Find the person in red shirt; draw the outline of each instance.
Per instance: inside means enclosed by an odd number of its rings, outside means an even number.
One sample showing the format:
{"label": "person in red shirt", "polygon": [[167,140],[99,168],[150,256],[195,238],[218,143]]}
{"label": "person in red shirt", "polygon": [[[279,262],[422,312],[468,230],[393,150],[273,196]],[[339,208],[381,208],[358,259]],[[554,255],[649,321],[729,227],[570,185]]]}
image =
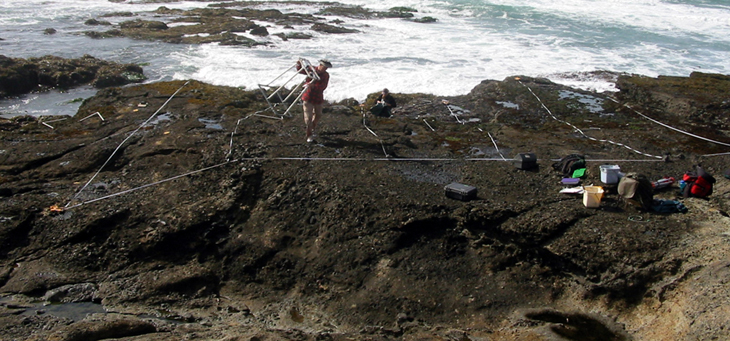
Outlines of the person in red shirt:
{"label": "person in red shirt", "polygon": [[[306,134],[307,142],[314,142],[314,132],[321,117],[322,113],[322,106],[324,101],[323,92],[328,87],[329,75],[326,70],[333,65],[327,60],[320,60],[319,64],[316,68],[310,66],[311,72],[315,72],[318,76],[319,80],[308,77],[306,80],[305,89],[302,98],[303,102],[304,120],[306,127]],[[297,69],[301,73],[307,74],[302,68],[301,63],[297,62]]]}

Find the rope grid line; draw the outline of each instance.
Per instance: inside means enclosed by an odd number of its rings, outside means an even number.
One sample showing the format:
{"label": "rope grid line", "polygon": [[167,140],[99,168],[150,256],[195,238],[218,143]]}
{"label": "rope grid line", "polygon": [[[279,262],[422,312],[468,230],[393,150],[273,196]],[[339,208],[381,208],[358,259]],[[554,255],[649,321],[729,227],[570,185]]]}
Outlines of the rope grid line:
{"label": "rope grid line", "polygon": [[[71,202],[76,199],[101,171],[125,142],[158,114],[179,91],[190,82],[184,84],[151,116],[126,138],[119,145],[103,165],[64,208],[64,210],[76,208],[87,204],[115,197],[175,180],[221,167],[233,163],[248,161],[311,161],[330,162],[334,161],[345,162],[427,162],[480,161],[494,161],[501,162],[508,161],[499,150],[495,140],[488,131],[488,134],[501,158],[396,158],[389,155],[386,150],[382,140],[366,123],[365,115],[363,112],[363,126],[374,136],[378,139],[385,155],[383,158],[348,158],[306,157],[246,157],[230,160],[233,150],[233,140],[242,121],[246,120],[253,116],[269,117],[255,113],[237,120],[236,125],[231,134],[228,153],[224,162],[181,174],[165,179],[108,195],[88,200],[71,206]],[[643,155],[653,157],[653,160],[618,159],[592,159],[586,161],[599,162],[663,162],[662,157],[643,153],[622,144],[607,140],[596,139],[587,135],[580,129],[568,122],[557,118],[535,93],[526,85],[521,82],[538,101],[553,119],[570,126],[586,138],[601,142],[606,142],[621,146]],[[637,114],[674,130],[681,131],[663,124],[637,112]],[[730,146],[724,143],[702,138],[704,140]],[[730,153],[708,154],[709,155],[722,155]],[[555,162],[561,159],[546,159]],[[425,123],[434,131],[432,127],[423,119]],[[464,124],[457,117],[457,122]],[[684,132],[691,136],[699,136]],[[545,159],[537,159],[540,161]]]}
{"label": "rope grid line", "polygon": [[229,146],[229,150],[226,156],[226,161],[230,161],[230,157],[233,151],[233,140],[234,136],[236,133],[241,122],[242,121],[247,119],[257,114],[251,114],[243,118],[239,119],[238,119],[235,127],[231,134]]}
{"label": "rope grid line", "polygon": [[[91,203],[111,198],[178,179],[207,171],[224,166],[228,164],[249,161],[316,161],[363,162],[443,162],[466,161],[476,161],[480,162],[489,161],[503,162],[508,160],[501,158],[395,158],[391,157],[377,158],[344,158],[312,157],[244,157],[239,159],[230,160],[214,165],[206,167],[147,184],[108,195],[89,200],[70,206],[63,208],[67,210],[75,208]],[[624,159],[587,159],[587,161],[596,162],[663,162],[663,160],[646,160]],[[536,161],[543,161],[547,160],[555,162],[561,159],[539,159]]]}
{"label": "rope grid line", "polygon": [[518,79],[517,80],[518,82],[529,90],[530,93],[537,99],[540,104],[549,114],[553,119],[557,121],[565,124],[571,127],[580,134],[587,139],[599,142],[607,143],[622,147],[623,147],[634,152],[645,156],[659,159],[663,159],[665,157],[650,154],[642,152],[624,144],[605,139],[599,139],[589,136],[585,132],[569,122],[557,118],[543,102],[533,91],[530,87],[526,85]]}
{"label": "rope grid line", "polygon": [[[640,112],[633,108],[628,104],[624,103],[623,105],[637,114],[646,119],[652,122],[669,129],[689,136],[709,142],[721,145],[730,147],[730,143],[726,143],[714,140],[701,136],[694,134],[688,132],[671,126],[654,119]],[[709,156],[726,155],[730,154],[730,153],[718,153],[716,154],[706,154],[701,156]],[[609,96],[608,99],[620,105],[619,101]]]}
{"label": "rope grid line", "polygon": [[494,139],[491,134],[491,133],[488,132],[488,136],[489,136],[497,152],[498,152],[501,157],[503,161],[508,161],[503,155],[499,149]]}
{"label": "rope grid line", "polygon": [[180,91],[191,81],[187,81],[170,96],[151,116],[125,138],[115,149],[105,162],[77,193],[74,195],[64,207],[69,207],[73,201],[77,199],[79,196],[88,186],[100,173],[104,168],[112,159],[116,154],[122,146],[125,143],[142,128],[152,120],[169,102]]}
{"label": "rope grid line", "polygon": [[391,156],[387,153],[387,152],[384,146],[382,139],[372,130],[367,126],[366,121],[366,117],[365,112],[364,112],[362,107],[361,106],[361,111],[363,119],[363,126],[373,135],[379,140],[382,149],[384,153],[386,158]]}
{"label": "rope grid line", "polygon": [[207,171],[213,169],[235,162],[236,161],[228,161],[215,165],[182,174],[158,181],[133,188],[122,191],[108,195],[84,201],[75,205],[71,206],[64,207],[64,210],[72,209],[87,204],[111,198],[128,193],[132,192],[149,187],[155,186],[160,184],[188,176]]}

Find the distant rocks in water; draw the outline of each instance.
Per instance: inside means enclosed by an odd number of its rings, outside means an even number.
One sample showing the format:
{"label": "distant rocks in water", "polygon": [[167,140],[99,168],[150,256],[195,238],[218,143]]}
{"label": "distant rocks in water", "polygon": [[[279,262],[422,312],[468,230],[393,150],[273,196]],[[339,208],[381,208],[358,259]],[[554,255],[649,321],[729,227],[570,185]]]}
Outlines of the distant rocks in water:
{"label": "distant rocks in water", "polygon": [[370,10],[359,6],[349,6],[338,4],[324,8],[317,13],[319,15],[329,15],[340,16],[357,19],[386,18],[414,18],[414,13],[419,12],[415,9],[410,7],[393,7],[386,11],[379,12]]}
{"label": "distant rocks in water", "polygon": [[[252,46],[274,44],[271,40],[256,38],[273,36],[285,41],[289,39],[310,39],[314,37],[304,32],[281,34],[268,32],[274,27],[293,30],[307,24],[312,31],[329,34],[346,34],[362,32],[348,26],[347,22],[340,19],[328,21],[320,16],[333,16],[363,20],[376,19],[399,18],[419,23],[428,23],[438,21],[432,17],[415,18],[417,10],[409,7],[394,7],[386,11],[375,11],[359,6],[352,6],[335,3],[318,3],[311,6],[325,5],[315,15],[296,13],[284,13],[276,9],[257,9],[252,6],[260,6],[262,2],[247,2],[233,1],[222,3],[210,4],[206,8],[174,9],[162,6],[151,12],[115,12],[102,15],[101,17],[146,17],[153,20],[138,19],[122,22],[106,32],[92,31],[83,32],[88,36],[97,39],[120,37],[127,37],[133,39],[190,44],[219,43],[223,45],[241,45]],[[113,25],[104,20],[88,19],[85,25]],[[124,1],[118,0],[123,3],[152,3],[175,2],[166,0]],[[307,5],[297,1],[295,5]],[[260,26],[260,22],[271,23]],[[168,18],[161,22],[160,17]]]}
{"label": "distant rocks in water", "polygon": [[158,21],[149,21],[137,19],[132,21],[126,21],[120,24],[121,29],[146,29],[154,31],[159,30],[166,30],[169,28],[164,22]]}
{"label": "distant rocks in water", "polygon": [[137,15],[132,12],[126,11],[122,11],[124,12],[115,12],[107,13],[100,16],[102,17],[132,17]]}
{"label": "distant rocks in water", "polygon": [[83,24],[92,26],[105,25],[113,25],[108,21],[101,21],[93,18],[88,20]]}
{"label": "distant rocks in water", "polygon": [[142,67],[135,64],[120,64],[101,60],[89,55],[74,59],[67,59],[55,56],[48,56],[24,59],[20,58],[12,58],[0,55],[0,98],[18,95],[35,91],[41,91],[53,88],[68,88],[85,84],[90,84],[98,88],[136,83],[146,80]]}
{"label": "distant rocks in water", "polygon": [[324,8],[317,13],[319,15],[326,15],[341,16],[350,18],[361,19],[369,19],[378,16],[376,12],[371,11],[360,6],[354,6],[335,5]]}
{"label": "distant rocks in water", "polygon": [[110,2],[117,3],[138,4],[145,4],[164,3],[178,3],[181,1],[179,0],[107,0]]}
{"label": "distant rocks in water", "polygon": [[388,11],[379,13],[379,17],[392,18],[413,18],[414,16],[413,12],[417,12],[417,10],[409,7],[393,7]]}
{"label": "distant rocks in water", "polygon": [[312,37],[313,36],[307,34],[298,32],[297,32],[292,33],[284,34],[286,33],[278,33],[273,35],[280,37],[283,41],[287,41],[289,39],[311,39]]}
{"label": "distant rocks in water", "polygon": [[437,21],[437,19],[429,16],[425,16],[425,17],[415,19],[411,19],[411,21],[421,23],[432,23]]}
{"label": "distant rocks in water", "polygon": [[262,36],[268,36],[269,34],[269,33],[266,27],[260,26],[255,28],[254,28],[249,32],[251,35]]}
{"label": "distant rocks in water", "polygon": [[358,30],[345,28],[346,27],[332,25],[321,23],[317,23],[310,28],[314,31],[329,33],[337,34],[348,33],[355,33],[359,32]]}
{"label": "distant rocks in water", "polygon": [[57,33],[57,30],[53,28],[47,28],[44,30],[44,34],[49,35],[51,35]]}

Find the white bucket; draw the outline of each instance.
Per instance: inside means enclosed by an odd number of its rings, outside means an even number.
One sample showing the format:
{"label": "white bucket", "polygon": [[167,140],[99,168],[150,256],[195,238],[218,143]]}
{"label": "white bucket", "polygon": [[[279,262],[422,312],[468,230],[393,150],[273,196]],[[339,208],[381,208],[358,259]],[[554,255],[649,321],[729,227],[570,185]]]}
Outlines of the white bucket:
{"label": "white bucket", "polygon": [[591,208],[596,208],[600,206],[600,203],[603,196],[604,191],[602,187],[598,186],[584,186],[583,199],[583,203],[586,207]]}
{"label": "white bucket", "polygon": [[605,184],[615,184],[619,182],[619,177],[620,167],[617,165],[601,165],[600,168],[601,177],[601,181]]}

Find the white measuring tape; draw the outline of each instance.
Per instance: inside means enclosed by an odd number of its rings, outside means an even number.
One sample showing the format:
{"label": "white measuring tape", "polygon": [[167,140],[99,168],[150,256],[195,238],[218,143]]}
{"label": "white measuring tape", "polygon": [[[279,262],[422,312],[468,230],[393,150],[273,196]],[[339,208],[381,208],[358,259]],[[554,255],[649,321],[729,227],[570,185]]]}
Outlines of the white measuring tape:
{"label": "white measuring tape", "polygon": [[565,124],[571,127],[576,131],[586,138],[595,141],[608,143],[623,147],[632,151],[638,154],[659,159],[663,159],[665,157],[650,154],[642,152],[624,144],[604,139],[598,139],[590,136],[574,125],[566,121],[557,118],[545,105],[539,97],[533,92],[531,88],[523,83],[518,79],[516,79],[520,84],[526,87],[533,96],[537,99],[540,104],[549,114],[553,119],[557,121]]}
{"label": "white measuring tape", "polygon": [[[72,209],[83,205],[115,197],[184,177],[221,167],[231,163],[247,161],[308,161],[331,162],[431,162],[458,161],[493,161],[502,162],[509,161],[501,153],[491,133],[487,133],[502,158],[393,158],[385,150],[383,142],[375,132],[367,126],[364,113],[363,117],[363,126],[379,140],[385,156],[384,158],[337,158],[315,157],[254,157],[229,160],[233,150],[233,138],[241,122],[256,114],[252,114],[238,120],[230,138],[229,147],[225,162],[186,173],[105,196],[82,202],[71,206],[71,200],[63,209]],[[601,142],[606,142],[621,146],[646,156],[653,157],[655,160],[605,159],[591,159],[585,161],[600,162],[663,162],[662,157],[640,152],[623,144],[607,140],[596,139],[586,135],[583,131],[567,121],[558,119],[544,104],[540,98],[526,84],[519,82],[529,90],[553,119],[568,125],[589,139]],[[73,198],[74,201],[80,194],[102,170],[122,145],[135,133],[152,119],[188,82],[186,82],[146,121],[123,141],[119,145],[109,158],[104,164]],[[677,129],[668,126],[637,112],[644,117],[669,128],[682,132]],[[720,144],[730,146],[721,142],[711,140],[684,132],[689,135]],[[711,155],[724,155],[730,153],[710,154]],[[550,161],[559,161],[559,159],[550,159]]]}
{"label": "white measuring tape", "polygon": [[[652,122],[667,128],[689,136],[709,142],[721,145],[730,147],[730,143],[726,143],[714,140],[684,131],[661,122],[650,117],[634,109],[628,104],[622,104],[644,118]],[[711,156],[726,155],[730,154],[730,153],[718,153],[716,154],[706,154],[701,156]],[[620,104],[615,98],[607,97],[612,101],[618,104]]]}
{"label": "white measuring tape", "polygon": [[97,171],[88,181],[72,198],[64,207],[69,207],[72,201],[78,198],[78,197],[98,175],[111,160],[121,147],[125,143],[143,127],[153,119],[169,102],[173,97],[187,85],[191,81],[187,81],[168,98],[157,111],[156,111],[145,121],[135,130],[124,139],[116,148],[104,163]]}

